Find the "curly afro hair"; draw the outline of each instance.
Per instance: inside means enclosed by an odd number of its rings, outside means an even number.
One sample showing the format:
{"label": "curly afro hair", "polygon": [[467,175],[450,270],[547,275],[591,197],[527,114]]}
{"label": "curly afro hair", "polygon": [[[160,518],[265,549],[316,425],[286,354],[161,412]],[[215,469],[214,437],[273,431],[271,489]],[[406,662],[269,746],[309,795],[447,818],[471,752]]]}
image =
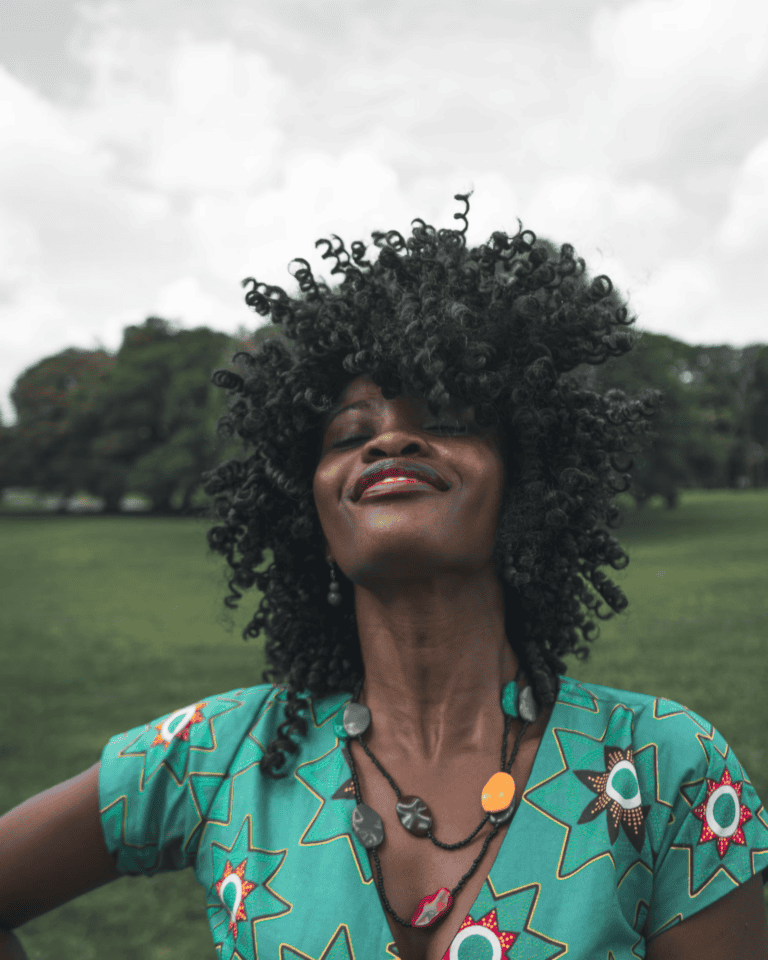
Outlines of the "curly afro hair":
{"label": "curly afro hair", "polygon": [[[597,568],[625,569],[630,559],[609,531],[620,524],[614,495],[629,489],[633,458],[620,467],[616,455],[629,453],[633,437],[648,434],[662,394],[653,389],[632,400],[616,388],[603,395],[587,389],[577,367],[598,364],[631,351],[639,335],[627,329],[633,322],[606,275],[587,281],[584,262],[567,243],[557,249],[521,226],[513,237],[497,230],[486,244],[467,250],[465,238],[470,194],[454,196],[465,203],[463,230],[435,229],[417,217],[407,242],[397,230],[371,233],[380,254],[373,265],[365,259],[366,245],[353,241],[350,258],[340,238],[317,240],[343,279],[334,288],[315,280],[307,260],[297,258],[298,296],[248,277],[246,302],[263,316],[270,315],[280,334],[232,357],[244,374],[216,369],[210,381],[227,392],[228,407],[215,426],[219,437],[241,437],[243,459],[228,459],[203,476],[205,493],[214,498],[208,517],[217,521],[207,532],[209,548],[225,557],[233,571],[224,605],[236,609],[241,590],[256,584],[263,597],[242,638],[266,636],[264,681],[286,688],[285,719],[260,762],[261,774],[277,779],[286,759],[283,751],[299,752],[289,733],[307,734],[307,723],[297,712],[308,707],[301,690],[317,698],[354,690],[364,671],[355,617],[353,584],[340,574],[341,605],[328,605],[329,574],[323,535],[313,497],[313,477],[318,464],[324,417],[353,378],[368,374],[388,401],[407,391],[424,397],[433,415],[452,399],[474,406],[478,424],[497,428],[507,475],[492,558],[502,587],[506,633],[543,709],[555,703],[566,653],[585,661],[589,653],[576,634],[591,642],[599,631],[584,609],[605,621],[629,605],[623,591]],[[262,571],[265,550],[271,551],[274,560]],[[600,597],[611,610],[600,612]]]}

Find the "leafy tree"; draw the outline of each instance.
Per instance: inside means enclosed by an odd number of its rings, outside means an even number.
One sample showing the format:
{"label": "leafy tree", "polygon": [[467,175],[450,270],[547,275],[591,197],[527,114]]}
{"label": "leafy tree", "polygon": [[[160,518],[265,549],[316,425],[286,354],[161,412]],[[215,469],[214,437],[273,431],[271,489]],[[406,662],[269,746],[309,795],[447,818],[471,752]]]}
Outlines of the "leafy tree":
{"label": "leafy tree", "polygon": [[180,492],[182,509],[187,510],[202,473],[218,454],[216,438],[205,433],[204,415],[212,387],[208,379],[229,337],[204,327],[176,332],[161,318],[149,317],[141,327],[128,327],[112,368],[95,391],[85,391],[75,396],[69,420],[70,463],[83,487],[105,499],[105,510],[114,511],[127,491],[142,493],[152,501],[152,511],[160,513],[174,511],[174,496]]}
{"label": "leafy tree", "polygon": [[[763,452],[763,445],[767,439],[760,419],[768,414],[765,395],[759,386],[762,366],[765,362],[765,346],[755,345],[740,349],[725,345],[692,347],[691,376],[697,386],[697,404],[711,453],[716,457],[717,467],[707,485],[722,487],[739,485],[742,478],[746,476],[752,485],[761,481],[752,468]],[[702,474],[701,463],[696,463],[696,469]]]}
{"label": "leafy tree", "polygon": [[751,445],[748,467],[751,472],[752,485],[758,487],[768,484],[768,472],[766,464],[768,452],[768,346],[761,345],[756,349],[753,377],[745,417],[747,433]]}
{"label": "leafy tree", "polygon": [[81,387],[90,387],[104,378],[114,360],[105,350],[92,351],[70,348],[44,359],[25,370],[17,379],[11,392],[11,399],[17,414],[17,425],[0,429],[0,485],[4,488],[14,486],[33,487],[42,492],[63,493],[64,497],[70,496],[77,491],[77,482],[68,465],[59,463],[57,458],[66,442],[66,417],[74,392]]}
{"label": "leafy tree", "polygon": [[209,382],[214,368],[229,365],[236,350],[252,350],[263,338],[281,334],[279,328],[267,324],[250,333],[241,327],[234,337],[202,327],[187,331],[176,330],[164,319],[150,316],[142,325],[126,327],[118,354],[71,349],[40,361],[18,377],[12,395],[19,421],[16,427],[0,429],[0,482],[4,486],[21,486],[60,494],[62,511],[67,498],[81,490],[103,499],[106,512],[119,512],[121,499],[128,492],[141,492],[151,500],[154,512],[190,511],[202,482],[201,475],[223,456],[236,456],[240,442],[218,438],[214,428],[227,400]]}
{"label": "leafy tree", "polygon": [[142,326],[130,326],[125,329],[122,344],[108,373],[96,383],[85,385],[74,392],[68,409],[64,431],[66,439],[59,452],[57,463],[59,470],[67,472],[77,487],[103,499],[105,512],[117,513],[122,498],[129,490],[128,475],[132,465],[153,443],[155,413],[161,390],[159,383],[143,370],[140,358],[168,341],[173,335],[170,325],[159,317],[149,317]]}

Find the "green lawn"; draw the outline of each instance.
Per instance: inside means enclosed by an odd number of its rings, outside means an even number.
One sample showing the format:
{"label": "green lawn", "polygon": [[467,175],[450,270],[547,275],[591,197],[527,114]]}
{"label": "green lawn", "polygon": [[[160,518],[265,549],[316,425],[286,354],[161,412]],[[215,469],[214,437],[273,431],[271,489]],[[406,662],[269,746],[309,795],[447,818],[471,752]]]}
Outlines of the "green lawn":
{"label": "green lawn", "polygon": [[[209,695],[260,682],[263,663],[260,641],[243,642],[239,634],[257,604],[257,594],[245,594],[239,612],[224,615],[225,561],[207,555],[204,520],[127,517],[0,518],[0,574],[4,587],[0,621],[0,813],[93,765],[109,737]],[[630,511],[618,535],[631,557],[629,568],[612,574],[630,599],[628,611],[603,625],[587,665],[571,659],[568,672],[575,678],[676,699],[713,722],[736,752],[764,802],[768,796],[765,737],[768,721],[766,646],[768,642],[768,491],[684,492],[677,510],[668,512],[656,500],[643,512]],[[122,878],[24,926],[17,933],[32,960],[137,960],[188,960],[215,956],[205,917],[203,893],[190,870],[148,878]]]}

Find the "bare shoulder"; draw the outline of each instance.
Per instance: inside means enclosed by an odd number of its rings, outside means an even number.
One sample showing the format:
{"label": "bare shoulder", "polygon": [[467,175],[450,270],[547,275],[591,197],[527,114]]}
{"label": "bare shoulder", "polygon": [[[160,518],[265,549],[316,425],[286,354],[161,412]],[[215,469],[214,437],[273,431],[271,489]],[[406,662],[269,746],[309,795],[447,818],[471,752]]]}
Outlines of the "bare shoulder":
{"label": "bare shoulder", "polygon": [[768,960],[768,930],[761,875],[757,874],[731,892],[702,910],[649,941],[647,947],[647,960],[753,960]]}
{"label": "bare shoulder", "polygon": [[32,797],[0,817],[0,929],[12,930],[79,896],[120,877],[105,843],[99,815],[98,781],[100,762],[83,772]]}

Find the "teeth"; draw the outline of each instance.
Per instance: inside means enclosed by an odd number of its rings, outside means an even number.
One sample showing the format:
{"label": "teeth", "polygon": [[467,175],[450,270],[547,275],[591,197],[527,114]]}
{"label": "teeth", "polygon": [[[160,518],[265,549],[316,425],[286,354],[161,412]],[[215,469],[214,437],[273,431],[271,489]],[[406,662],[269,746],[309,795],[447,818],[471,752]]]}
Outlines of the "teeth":
{"label": "teeth", "polygon": [[370,489],[384,485],[402,484],[425,483],[421,478],[415,477],[410,477],[400,476],[398,477],[387,477],[372,484],[366,489]]}
{"label": "teeth", "polygon": [[400,476],[401,477],[389,477],[382,480],[378,481],[373,485],[378,485],[407,482],[425,482],[418,479],[420,478]]}

